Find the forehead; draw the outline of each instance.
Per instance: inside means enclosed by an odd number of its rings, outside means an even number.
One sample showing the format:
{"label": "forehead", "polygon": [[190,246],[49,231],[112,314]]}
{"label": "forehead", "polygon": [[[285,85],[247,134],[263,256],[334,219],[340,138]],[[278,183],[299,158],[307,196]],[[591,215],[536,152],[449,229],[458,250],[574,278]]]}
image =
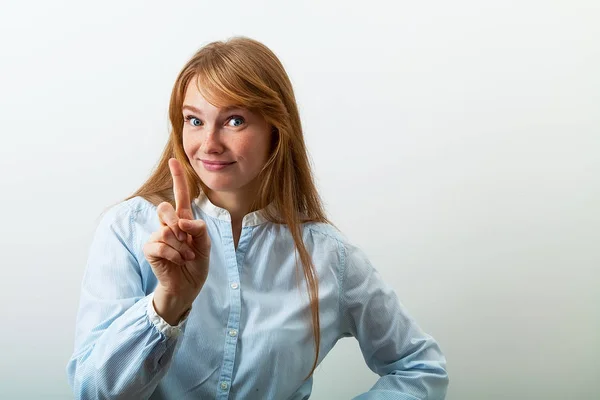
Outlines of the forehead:
{"label": "forehead", "polygon": [[225,110],[238,107],[243,108],[236,104],[234,104],[232,100],[226,98],[225,94],[216,92],[213,88],[206,88],[201,86],[200,80],[196,77],[189,82],[186,88],[184,97],[183,106],[189,105],[202,110]]}

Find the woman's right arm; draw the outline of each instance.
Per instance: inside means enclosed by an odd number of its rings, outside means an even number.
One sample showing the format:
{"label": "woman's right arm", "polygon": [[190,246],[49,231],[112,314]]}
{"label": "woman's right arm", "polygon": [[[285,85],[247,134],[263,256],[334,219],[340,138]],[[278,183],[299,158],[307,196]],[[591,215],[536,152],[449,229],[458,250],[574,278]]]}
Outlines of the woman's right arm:
{"label": "woman's right arm", "polygon": [[[200,219],[194,220],[185,173],[179,161],[173,158],[168,161],[173,181],[175,208],[166,201],[155,207],[160,225],[144,244],[136,233],[145,228],[139,223],[153,220],[149,214],[137,219],[138,212],[152,212],[145,207],[133,209],[129,206],[140,199],[121,203],[106,214],[97,228],[90,251],[83,282],[76,328],[75,351],[67,367],[69,382],[78,398],[146,399],[151,395],[169,367],[184,327],[186,315],[207,279],[211,246],[206,224]],[[141,271],[138,259],[148,260],[152,271]]]}
{"label": "woman's right arm", "polygon": [[113,398],[118,399],[147,399],[155,389],[157,384],[167,371],[178,343],[178,337],[184,328],[183,323],[176,327],[169,326],[154,311],[152,304],[153,293],[147,296],[138,260],[140,245],[136,236],[135,217],[138,211],[131,208],[129,203],[125,202],[114,207],[105,214],[96,230],[90,249],[82,285],[80,303],[77,317],[74,352],[67,366],[68,379],[77,399]]}

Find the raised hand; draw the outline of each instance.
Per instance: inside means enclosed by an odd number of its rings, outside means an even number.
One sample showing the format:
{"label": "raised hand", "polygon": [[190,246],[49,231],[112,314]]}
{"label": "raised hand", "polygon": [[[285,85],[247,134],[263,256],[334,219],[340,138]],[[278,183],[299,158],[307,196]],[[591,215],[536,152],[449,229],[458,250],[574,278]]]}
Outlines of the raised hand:
{"label": "raised hand", "polygon": [[183,169],[178,160],[173,158],[168,161],[173,181],[173,188],[176,206],[175,210],[169,202],[160,203],[156,210],[162,227],[152,234],[144,247],[144,254],[159,282],[154,293],[154,305],[157,312],[165,321],[172,325],[176,325],[180,318],[191,305],[205,283],[208,273],[210,249],[210,240],[203,220],[194,220],[191,205],[188,188]]}

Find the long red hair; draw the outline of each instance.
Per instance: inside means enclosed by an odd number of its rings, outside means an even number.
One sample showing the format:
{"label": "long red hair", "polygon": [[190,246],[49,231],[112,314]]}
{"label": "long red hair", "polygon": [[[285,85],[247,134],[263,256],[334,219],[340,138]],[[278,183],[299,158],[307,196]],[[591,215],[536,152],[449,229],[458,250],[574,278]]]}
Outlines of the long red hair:
{"label": "long red hair", "polygon": [[320,343],[319,288],[315,267],[302,239],[302,222],[328,222],[314,182],[303,135],[300,117],[291,82],[281,62],[270,49],[258,41],[243,37],[236,37],[224,42],[220,41],[210,43],[196,52],[183,68],[176,79],[170,99],[169,114],[172,129],[164,151],[156,168],[148,180],[130,197],[141,196],[156,205],[166,200],[174,205],[172,182],[167,160],[175,156],[184,167],[191,199],[198,197],[201,190],[207,189],[190,164],[184,151],[182,141],[183,120],[182,109],[186,88],[196,78],[199,90],[208,101],[217,107],[238,106],[257,112],[273,127],[273,143],[271,155],[259,176],[260,187],[254,205],[254,210],[264,209],[266,218],[273,223],[285,224],[291,232],[307,284],[311,311],[315,353],[314,363],[307,377],[312,375],[318,363]]}

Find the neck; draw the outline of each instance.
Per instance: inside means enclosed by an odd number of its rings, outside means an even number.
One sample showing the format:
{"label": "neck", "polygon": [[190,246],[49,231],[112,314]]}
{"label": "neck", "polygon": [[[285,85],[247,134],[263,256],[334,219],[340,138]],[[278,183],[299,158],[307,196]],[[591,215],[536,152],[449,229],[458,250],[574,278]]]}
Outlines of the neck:
{"label": "neck", "polygon": [[252,208],[252,203],[254,202],[255,196],[249,193],[227,192],[221,192],[209,191],[206,195],[213,204],[228,211],[231,216],[232,224],[237,225],[241,224],[244,216],[253,211]]}

